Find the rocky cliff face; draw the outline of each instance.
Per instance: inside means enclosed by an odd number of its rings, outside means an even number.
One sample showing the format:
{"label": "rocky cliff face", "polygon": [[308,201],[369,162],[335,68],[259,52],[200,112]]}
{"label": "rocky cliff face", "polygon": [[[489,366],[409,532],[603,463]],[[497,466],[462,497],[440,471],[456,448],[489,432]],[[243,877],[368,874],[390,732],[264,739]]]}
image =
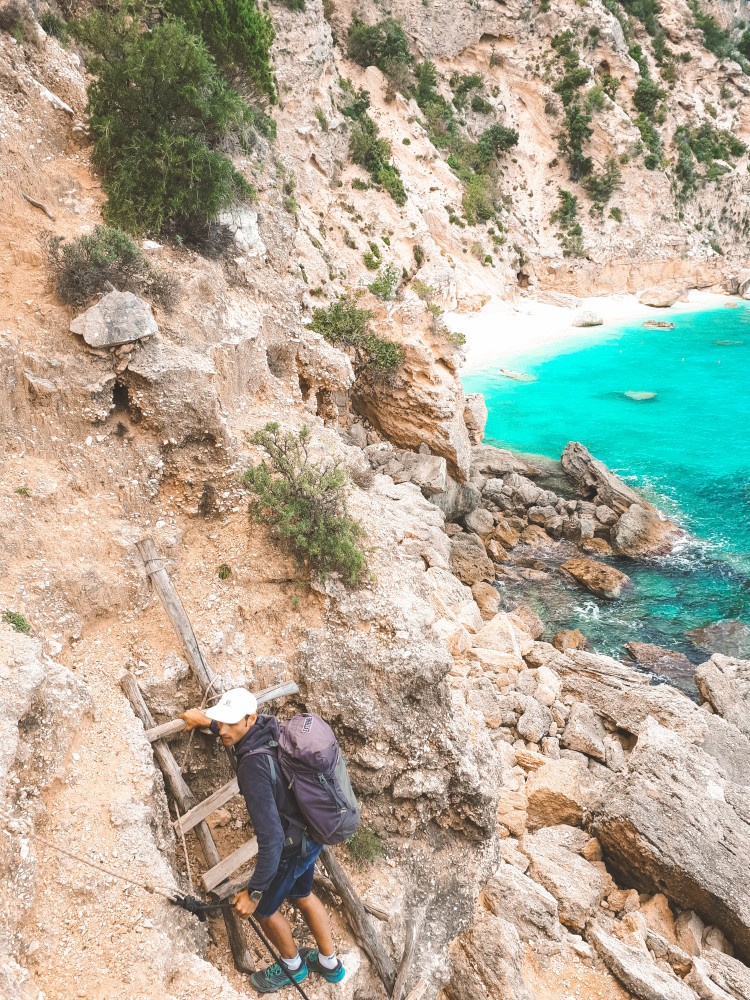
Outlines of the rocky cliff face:
{"label": "rocky cliff face", "polygon": [[[518,129],[519,146],[499,163],[494,229],[463,219],[464,188],[432,139],[414,99],[392,91],[381,71],[348,63],[342,45],[352,13],[374,22],[382,12],[369,4],[325,8],[311,0],[302,12],[275,6],[278,141],[259,145],[242,165],[259,191],[257,203],[225,218],[234,242],[221,260],[208,260],[177,244],[147,244],[148,257],[180,281],[181,299],[171,312],[154,307],[156,329],[111,348],[87,344],[49,287],[40,233],[74,237],[100,223],[103,200],[85,130],[85,79],[79,54],[38,32],[22,43],[0,31],[1,236],[6,247],[0,339],[0,432],[2,439],[0,606],[30,620],[33,638],[0,624],[0,805],[15,815],[14,838],[2,836],[1,984],[11,998],[241,996],[245,982],[231,967],[220,929],[207,936],[193,919],[30,844],[30,829],[99,861],[167,886],[187,884],[186,865],[168,823],[167,802],[146,741],[117,687],[123,669],[133,670],[165,718],[198,698],[147,583],[133,543],[150,534],[164,554],[207,654],[225,680],[257,687],[293,677],[303,706],[332,720],[347,750],[367,822],[386,842],[385,860],[353,874],[362,895],[390,911],[382,937],[398,961],[406,920],[416,906],[428,907],[417,961],[424,996],[552,998],[567,992],[590,997],[739,997],[747,984],[747,892],[728,872],[747,847],[743,742],[748,664],[716,657],[699,672],[703,709],[668,687],[643,684],[644,675],[549,635],[528,608],[501,613],[491,581],[515,544],[606,546],[670,534],[668,527],[579,452],[570,456],[575,500],[535,486],[535,470],[510,454],[481,447],[483,408],[463,395],[457,375],[461,355],[434,313],[543,289],[584,292],[633,290],[656,281],[716,286],[740,267],[747,209],[746,156],[738,156],[686,203],[674,200],[674,167],[647,170],[631,97],[643,72],[628,51],[641,43],[649,73],[659,74],[652,38],[634,22],[630,41],[609,5],[591,4],[396,4],[388,11],[403,22],[416,58],[434,60],[446,98],[452,75],[481,74],[486,110],[464,110],[461,127],[474,140],[493,121]],[[267,532],[249,526],[239,472],[258,456],[246,436],[272,418],[291,428],[312,425],[316,455],[336,457],[358,473],[349,506],[366,530],[372,578],[360,592],[313,587]],[[702,48],[688,6],[675,0],[660,15],[675,72],[660,124],[665,159],[675,128],[709,122],[743,136],[748,123],[742,72]],[[560,64],[551,40],[569,28],[591,80],[612,77],[614,98],[597,95],[589,150],[599,171],[611,155],[621,161],[620,219],[594,211],[558,153]],[[351,358],[308,328],[312,308],[346,293],[372,311],[377,334],[402,344],[405,363],[392,385],[356,381]],[[370,94],[372,116],[391,146],[408,196],[401,208],[349,161],[343,76]],[[551,217],[563,186],[579,196],[586,257],[564,259]],[[382,995],[344,920],[334,914],[336,936],[350,970],[343,997]],[[400,274],[399,299],[384,302],[368,291],[371,247]],[[211,747],[197,746],[183,759],[196,791],[210,791],[218,763]],[[215,824],[226,853],[250,834],[236,802]],[[688,816],[717,813],[725,836],[700,826],[708,845],[697,855]]]}

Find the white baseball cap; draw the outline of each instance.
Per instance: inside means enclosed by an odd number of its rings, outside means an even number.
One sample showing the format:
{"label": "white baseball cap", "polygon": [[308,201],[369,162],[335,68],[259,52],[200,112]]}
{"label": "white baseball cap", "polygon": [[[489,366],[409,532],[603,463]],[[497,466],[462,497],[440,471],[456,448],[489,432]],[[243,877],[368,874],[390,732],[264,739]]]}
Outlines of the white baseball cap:
{"label": "white baseball cap", "polygon": [[226,691],[218,703],[205,711],[205,715],[215,721],[234,725],[247,716],[256,714],[258,706],[255,695],[243,688],[237,688]]}

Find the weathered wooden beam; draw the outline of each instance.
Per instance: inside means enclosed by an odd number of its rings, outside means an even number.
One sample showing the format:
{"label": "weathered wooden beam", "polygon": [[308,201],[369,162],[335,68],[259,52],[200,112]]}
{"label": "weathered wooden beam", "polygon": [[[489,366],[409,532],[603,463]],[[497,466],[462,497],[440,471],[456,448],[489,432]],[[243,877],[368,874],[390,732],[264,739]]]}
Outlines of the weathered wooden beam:
{"label": "weathered wooden beam", "polygon": [[[256,698],[259,706],[275,699],[298,693],[299,689],[297,684],[293,681],[287,681],[267,688],[257,694]],[[156,726],[146,732],[147,739],[151,742],[160,739],[169,739],[184,731],[185,723],[180,719],[175,719]]]}
{"label": "weathered wooden beam", "polygon": [[152,539],[145,538],[135,544],[144,562],[146,570],[182,645],[187,661],[197,677],[204,692],[208,689],[217,696],[223,694],[224,688],[222,680],[208,665],[200,648],[187,615]]}
{"label": "weathered wooden beam", "polygon": [[425,911],[421,908],[406,922],[406,929],[404,951],[392,995],[391,1000],[401,1000],[404,993],[413,962],[417,940],[421,931]]}
{"label": "weathered wooden beam", "polygon": [[239,788],[236,778],[234,778],[205,799],[200,802],[186,813],[177,818],[173,823],[176,832],[179,836],[189,831],[199,822],[205,819],[232,798],[239,793]]}
{"label": "weathered wooden beam", "polygon": [[[152,746],[154,756],[164,776],[166,784],[180,811],[186,812],[195,806],[196,800],[181,774],[178,766],[167,744],[162,741],[156,741]],[[252,956],[248,949],[242,924],[239,917],[231,910],[225,908],[222,912],[236,968],[242,972],[254,972],[254,964]],[[147,730],[153,728],[154,722],[133,674],[127,673],[121,679],[121,685],[136,715]],[[197,823],[194,829],[206,862],[210,867],[220,863],[221,859],[208,826],[204,821]]]}
{"label": "weathered wooden beam", "polygon": [[209,892],[228,879],[244,865],[258,854],[258,842],[254,837],[247,841],[202,876],[202,880],[205,888]]}
{"label": "weathered wooden beam", "polygon": [[415,986],[413,990],[407,995],[406,1000],[422,1000],[427,989],[428,981],[426,978],[422,977]]}
{"label": "weathered wooden beam", "polygon": [[393,962],[383,945],[378,934],[369,917],[362,902],[357,895],[348,877],[330,847],[324,847],[321,856],[323,863],[347,914],[351,926],[360,943],[370,960],[388,995],[391,995],[396,979],[396,970]]}
{"label": "weathered wooden beam", "polygon": [[[363,900],[362,904],[366,912],[383,922],[389,922],[391,913],[379,907]],[[339,895],[335,886],[331,880],[317,871],[314,878],[315,884],[321,887],[326,891],[335,896]]]}

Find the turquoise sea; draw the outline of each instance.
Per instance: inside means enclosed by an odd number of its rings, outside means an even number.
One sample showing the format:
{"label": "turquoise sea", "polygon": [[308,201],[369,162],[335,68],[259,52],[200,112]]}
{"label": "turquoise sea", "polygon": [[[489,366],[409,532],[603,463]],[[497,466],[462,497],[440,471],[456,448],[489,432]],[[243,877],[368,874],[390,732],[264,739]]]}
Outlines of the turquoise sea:
{"label": "turquoise sea", "polygon": [[[623,642],[639,640],[681,650],[697,663],[706,657],[685,638],[686,630],[724,619],[738,619],[750,624],[750,308],[744,306],[689,312],[657,311],[653,319],[673,321],[674,330],[644,328],[641,321],[584,332],[580,340],[543,346],[504,363],[510,368],[533,375],[536,381],[516,382],[499,374],[501,362],[463,377],[466,392],[483,392],[490,412],[485,440],[523,452],[558,458],[569,440],[578,440],[619,475],[642,490],[656,504],[691,533],[692,540],[672,556],[645,565],[612,560],[632,578],[633,586],[620,601],[606,602],[570,589],[523,586],[524,598],[542,612],[550,627],[579,627],[600,650],[621,656]],[[636,401],[623,395],[627,392],[656,393],[653,399]]]}

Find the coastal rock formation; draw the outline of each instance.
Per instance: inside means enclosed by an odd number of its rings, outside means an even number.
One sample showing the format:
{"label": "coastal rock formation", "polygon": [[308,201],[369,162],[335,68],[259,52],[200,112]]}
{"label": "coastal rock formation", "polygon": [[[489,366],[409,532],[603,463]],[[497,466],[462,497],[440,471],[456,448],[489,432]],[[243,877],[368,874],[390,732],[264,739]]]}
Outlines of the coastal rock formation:
{"label": "coastal rock formation", "polygon": [[611,533],[612,544],[615,551],[631,558],[640,558],[666,554],[670,552],[680,532],[675,525],[660,516],[656,509],[635,502],[620,518]]}
{"label": "coastal rock formation", "polygon": [[570,442],[561,455],[561,466],[565,473],[588,499],[596,497],[618,515],[622,515],[634,504],[643,504],[642,498],[606,468],[605,464],[594,458],[585,446],[577,442]]}
{"label": "coastal rock formation", "polygon": [[750,737],[750,660],[735,659],[716,653],[710,660],[698,667],[695,673],[695,679],[702,698],[720,715]]}
{"label": "coastal rock formation", "polygon": [[720,927],[733,943],[740,957],[750,957],[750,874],[733,860],[750,852],[750,819],[746,807],[750,769],[750,742],[727,722],[713,727],[703,747],[652,719],[645,719],[625,772],[614,778],[591,811],[590,829],[601,843],[613,873],[631,879],[641,891],[663,890],[682,908],[695,910],[706,922]]}
{"label": "coastal rock formation", "polygon": [[596,595],[610,599],[618,598],[621,594],[624,587],[630,583],[628,576],[609,565],[585,558],[574,558],[562,564],[561,570],[574,580]]}
{"label": "coastal rock formation", "polygon": [[683,293],[679,289],[662,287],[652,287],[641,292],[638,299],[641,304],[657,308],[667,308],[672,306],[680,298]]}
{"label": "coastal rock formation", "polygon": [[687,631],[686,635],[693,644],[706,651],[740,659],[750,660],[750,626],[740,621],[730,619]]}

